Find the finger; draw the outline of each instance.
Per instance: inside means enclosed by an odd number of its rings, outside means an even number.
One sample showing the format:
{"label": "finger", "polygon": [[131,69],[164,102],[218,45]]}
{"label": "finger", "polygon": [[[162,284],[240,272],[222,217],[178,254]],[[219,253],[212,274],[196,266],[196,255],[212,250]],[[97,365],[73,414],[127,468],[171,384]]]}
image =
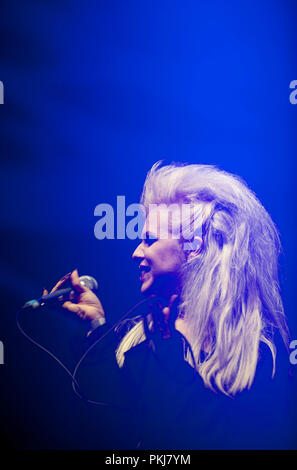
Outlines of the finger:
{"label": "finger", "polygon": [[44,296],[48,294],[48,290],[45,288],[43,288],[42,296]]}
{"label": "finger", "polygon": [[178,297],[178,295],[177,294],[173,294],[170,298],[169,305],[170,310]]}
{"label": "finger", "polygon": [[164,327],[164,316],[162,311],[163,307],[160,301],[159,300],[155,300],[157,301],[151,303],[150,306],[150,310],[152,314],[154,327],[154,330],[162,330]]}
{"label": "finger", "polygon": [[173,294],[170,298],[168,306],[163,309],[163,313],[166,315],[172,311],[174,307],[174,303],[175,303],[178,297],[178,295],[177,294]]}
{"label": "finger", "polygon": [[173,294],[170,298],[169,305],[162,310],[164,317],[165,323],[167,323],[170,321],[168,320],[175,321],[176,318],[174,317],[176,316],[174,311],[177,306],[178,305],[173,305],[175,304],[178,297],[178,295],[177,294]]}
{"label": "finger", "polygon": [[57,290],[70,279],[71,273],[71,272],[67,274],[61,278],[53,288],[52,287],[51,293],[56,291]]}
{"label": "finger", "polygon": [[86,287],[81,285],[77,269],[75,269],[71,274],[70,278],[72,285],[76,291],[78,293],[82,293],[88,291],[88,287],[87,289]]}
{"label": "finger", "polygon": [[83,319],[85,318],[85,314],[83,310],[79,305],[80,304],[76,304],[69,301],[67,301],[63,303],[62,306],[68,310],[76,314],[81,318]]}
{"label": "finger", "polygon": [[170,308],[168,307],[164,307],[166,308],[163,308],[162,312],[164,316],[165,323],[168,322],[170,314]]}

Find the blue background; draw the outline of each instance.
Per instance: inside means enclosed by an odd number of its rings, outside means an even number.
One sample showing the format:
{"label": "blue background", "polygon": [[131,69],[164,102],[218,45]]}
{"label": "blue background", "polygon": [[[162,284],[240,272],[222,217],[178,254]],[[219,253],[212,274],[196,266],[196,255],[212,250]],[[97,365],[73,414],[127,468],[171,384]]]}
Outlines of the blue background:
{"label": "blue background", "polygon": [[[297,4],[294,0],[228,1],[114,1],[1,1],[0,28],[0,80],[4,82],[5,104],[0,107],[0,133],[1,255],[0,276],[2,299],[0,338],[5,348],[5,365],[0,366],[0,412],[3,442],[18,448],[75,448],[80,446],[81,436],[74,423],[75,400],[72,396],[69,378],[46,356],[32,347],[19,333],[15,324],[15,312],[26,300],[39,296],[44,285],[49,288],[64,274],[76,268],[97,278],[100,285],[100,296],[110,320],[114,321],[140,299],[137,270],[130,257],[138,242],[127,240],[96,240],[94,233],[94,207],[103,202],[116,206],[116,195],[125,195],[127,204],[138,202],[146,172],[157,160],[212,164],[243,177],[256,193],[278,226],[283,247],[280,263],[280,277],[284,303],[292,338],[297,339],[296,305],[296,140],[297,106],[290,103],[290,82],[297,79]],[[45,344],[66,357],[69,332],[80,327],[75,321],[57,314],[44,313],[36,319],[23,319],[24,324]],[[290,428],[289,448],[297,448],[296,429]],[[292,407],[292,416],[296,417],[296,406]]]}

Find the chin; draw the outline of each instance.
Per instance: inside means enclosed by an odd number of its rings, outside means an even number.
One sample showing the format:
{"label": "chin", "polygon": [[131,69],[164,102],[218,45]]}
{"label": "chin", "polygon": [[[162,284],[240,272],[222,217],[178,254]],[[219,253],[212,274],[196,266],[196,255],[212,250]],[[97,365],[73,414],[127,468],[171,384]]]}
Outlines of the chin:
{"label": "chin", "polygon": [[142,294],[147,295],[157,294],[156,289],[154,289],[154,284],[151,280],[147,280],[149,281],[142,283],[141,288],[140,290]]}
{"label": "chin", "polygon": [[151,290],[150,286],[151,288],[151,286],[142,285],[140,290],[142,294],[146,294],[148,295],[152,293]]}

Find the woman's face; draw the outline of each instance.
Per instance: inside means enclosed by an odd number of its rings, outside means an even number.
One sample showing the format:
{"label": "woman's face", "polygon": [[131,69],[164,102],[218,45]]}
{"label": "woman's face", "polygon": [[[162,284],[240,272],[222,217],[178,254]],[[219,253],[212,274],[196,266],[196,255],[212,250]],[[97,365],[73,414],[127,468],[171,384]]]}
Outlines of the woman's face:
{"label": "woman's face", "polygon": [[180,270],[186,259],[181,241],[177,238],[173,238],[172,234],[172,230],[168,229],[168,209],[165,207],[160,208],[156,208],[150,211],[146,219],[142,233],[142,241],[133,253],[132,258],[139,261],[141,292],[147,294],[157,294],[166,297],[168,297],[174,293],[178,293],[180,286]]}

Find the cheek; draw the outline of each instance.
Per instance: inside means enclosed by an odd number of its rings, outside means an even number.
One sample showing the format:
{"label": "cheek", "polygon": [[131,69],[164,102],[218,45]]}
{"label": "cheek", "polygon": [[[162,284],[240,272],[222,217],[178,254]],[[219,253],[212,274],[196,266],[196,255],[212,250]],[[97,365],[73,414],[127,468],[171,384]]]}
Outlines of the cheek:
{"label": "cheek", "polygon": [[178,271],[182,265],[184,259],[184,255],[179,245],[167,246],[166,249],[160,250],[160,252],[156,258],[156,268],[158,267],[161,271],[174,272]]}

